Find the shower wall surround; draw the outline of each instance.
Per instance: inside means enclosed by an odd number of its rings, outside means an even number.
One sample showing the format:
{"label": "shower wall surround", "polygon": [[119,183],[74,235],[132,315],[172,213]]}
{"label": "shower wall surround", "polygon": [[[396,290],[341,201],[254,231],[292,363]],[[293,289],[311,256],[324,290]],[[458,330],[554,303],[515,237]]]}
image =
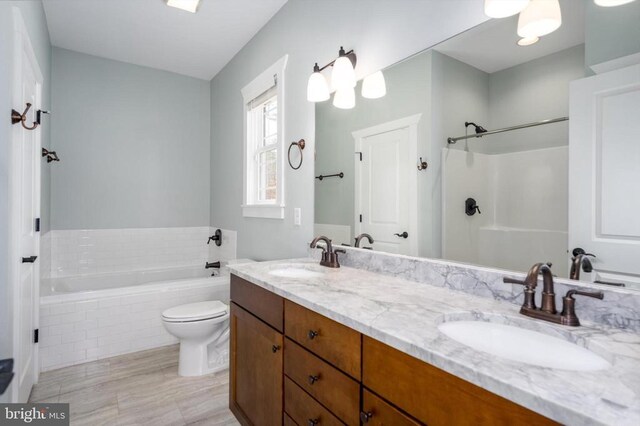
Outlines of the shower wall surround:
{"label": "shower wall surround", "polygon": [[[477,296],[514,303],[514,313],[523,301],[523,286],[503,283],[503,277],[508,276],[524,280],[525,274],[521,273],[426,258],[419,258],[345,247],[347,253],[340,255],[340,265],[416,281],[416,285],[431,285],[467,293]],[[607,326],[636,332],[640,332],[640,292],[622,288],[601,286],[582,282],[578,288],[571,280],[555,278],[556,297],[560,306],[560,298],[570,289],[595,290],[604,291],[604,300],[582,297],[576,300],[576,313],[583,323],[589,321]],[[320,254],[319,250],[311,250],[311,256],[319,259]]]}
{"label": "shower wall surround", "polygon": [[236,231],[222,230],[223,239],[220,248],[214,244],[206,244],[208,237],[214,233],[215,227],[180,227],[175,228],[149,228],[82,230],[55,230],[47,233],[42,237],[41,259],[41,274],[43,278],[72,276],[116,272],[125,272],[141,270],[204,265],[206,261],[226,261],[236,258],[236,245],[237,235]]}

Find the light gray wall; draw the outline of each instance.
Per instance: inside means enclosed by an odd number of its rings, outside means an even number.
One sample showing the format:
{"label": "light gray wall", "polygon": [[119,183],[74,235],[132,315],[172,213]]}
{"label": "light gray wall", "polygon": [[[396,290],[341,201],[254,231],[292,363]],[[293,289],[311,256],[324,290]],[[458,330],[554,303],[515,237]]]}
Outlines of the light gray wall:
{"label": "light gray wall", "polygon": [[586,7],[586,19],[585,42],[586,47],[585,62],[587,67],[621,57],[640,52],[640,2],[636,1],[628,4],[615,7],[599,7],[589,0]]}
{"label": "light gray wall", "polygon": [[[43,8],[40,1],[1,1],[0,6],[0,110],[7,113],[12,109],[20,106],[12,105],[13,29],[13,7],[17,7],[22,14],[40,67],[44,77],[43,90],[43,108],[50,108],[50,62],[51,48],[47,26]],[[11,357],[13,350],[13,337],[12,296],[8,283],[9,251],[9,234],[8,211],[9,207],[8,190],[8,158],[12,129],[10,121],[3,118],[0,122],[0,359]],[[46,226],[47,211],[46,207],[48,195],[46,183],[47,179],[46,167],[43,167],[43,225]],[[42,129],[42,142],[44,147],[49,144],[49,127],[45,124]],[[8,389],[0,398],[0,402],[7,402],[12,390]]]}
{"label": "light gray wall", "polygon": [[[340,46],[355,49],[358,55],[357,71],[361,77],[384,67],[486,20],[482,10],[482,3],[474,0],[447,2],[403,0],[336,0],[314,1],[290,0],[274,17],[234,58],[212,81],[211,222],[225,228],[238,230],[238,255],[262,260],[306,255],[308,242],[312,239],[314,218],[314,174],[313,153],[315,148],[314,105],[306,101],[306,83],[315,62],[324,63],[334,59]],[[303,138],[307,141],[304,163],[300,170],[294,171],[287,167],[285,174],[285,220],[245,218],[241,215],[242,193],[242,150],[243,126],[241,89],[254,78],[285,54],[290,54],[286,72],[285,119],[285,143]],[[302,226],[298,227],[293,225],[293,210],[296,206],[302,209]]]}
{"label": "light gray wall", "polygon": [[61,159],[61,163],[52,163],[51,229],[76,229],[205,226],[209,224],[210,156],[210,82],[61,49],[54,47],[52,63],[52,144]]}
{"label": "light gray wall", "polygon": [[[490,74],[489,91],[490,118],[485,127],[490,130],[554,118],[569,116],[569,82],[585,76],[584,63],[584,45],[581,44],[550,55]],[[474,151],[493,154],[563,146],[568,145],[568,121],[493,135],[489,138],[472,140],[469,144]]]}

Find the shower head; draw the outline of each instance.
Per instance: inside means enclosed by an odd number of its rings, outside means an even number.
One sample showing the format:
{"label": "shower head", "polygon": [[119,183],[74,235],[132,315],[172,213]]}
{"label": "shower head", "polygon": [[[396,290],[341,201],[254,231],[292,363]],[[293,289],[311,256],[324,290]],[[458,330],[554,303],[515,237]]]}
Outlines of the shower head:
{"label": "shower head", "polygon": [[476,123],[470,122],[465,122],[465,127],[472,126],[474,126],[476,135],[477,134],[486,133],[487,131],[486,129],[479,125],[474,124]]}

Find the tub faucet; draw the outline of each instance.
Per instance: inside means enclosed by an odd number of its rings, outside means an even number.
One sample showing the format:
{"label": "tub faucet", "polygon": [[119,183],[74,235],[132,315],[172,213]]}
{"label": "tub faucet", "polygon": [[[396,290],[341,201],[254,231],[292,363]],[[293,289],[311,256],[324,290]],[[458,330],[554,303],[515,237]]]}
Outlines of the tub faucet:
{"label": "tub faucet", "polygon": [[[319,236],[314,239],[310,244],[310,248],[318,248],[322,250],[322,255],[320,265],[332,268],[339,268],[340,266],[338,259],[338,253],[346,253],[346,251],[342,249],[338,249],[334,250],[331,241],[328,237],[324,236]],[[318,241],[324,241],[327,247],[317,246]]]}
{"label": "tub faucet", "polygon": [[[219,261],[215,262],[206,262],[205,265],[205,269],[208,269],[213,268],[219,270],[221,266],[221,262]],[[216,271],[214,270],[211,276],[215,276],[216,275]]]}
{"label": "tub faucet", "polygon": [[[602,299],[605,295],[601,292],[593,292],[573,290],[569,290],[563,299],[563,308],[561,314],[556,311],[553,275],[549,264],[541,263],[537,263],[532,266],[524,280],[520,280],[507,277],[503,277],[503,282],[513,284],[523,285],[525,288],[524,293],[525,297],[520,312],[523,315],[538,319],[569,326],[579,326],[580,323],[575,313],[575,301],[572,296],[579,295]],[[543,277],[542,306],[538,309],[535,304],[535,290],[537,286],[538,278],[540,273]]]}
{"label": "tub faucet", "polygon": [[367,238],[370,244],[374,244],[374,240],[370,234],[366,233],[362,233],[355,238],[355,247],[358,248],[360,247],[360,243],[363,238]]}
{"label": "tub faucet", "polygon": [[587,273],[591,273],[593,271],[593,267],[591,261],[588,257],[597,257],[591,253],[587,253],[581,248],[575,248],[572,252],[573,256],[570,271],[570,279],[579,280],[580,276],[581,270]]}

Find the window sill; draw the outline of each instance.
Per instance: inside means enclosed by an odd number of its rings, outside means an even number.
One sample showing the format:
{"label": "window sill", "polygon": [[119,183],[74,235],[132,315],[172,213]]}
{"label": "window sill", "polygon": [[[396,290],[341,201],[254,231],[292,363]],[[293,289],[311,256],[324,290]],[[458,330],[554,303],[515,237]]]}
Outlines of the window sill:
{"label": "window sill", "polygon": [[284,206],[272,205],[243,205],[242,208],[243,213],[243,217],[265,218],[272,219],[284,219]]}

